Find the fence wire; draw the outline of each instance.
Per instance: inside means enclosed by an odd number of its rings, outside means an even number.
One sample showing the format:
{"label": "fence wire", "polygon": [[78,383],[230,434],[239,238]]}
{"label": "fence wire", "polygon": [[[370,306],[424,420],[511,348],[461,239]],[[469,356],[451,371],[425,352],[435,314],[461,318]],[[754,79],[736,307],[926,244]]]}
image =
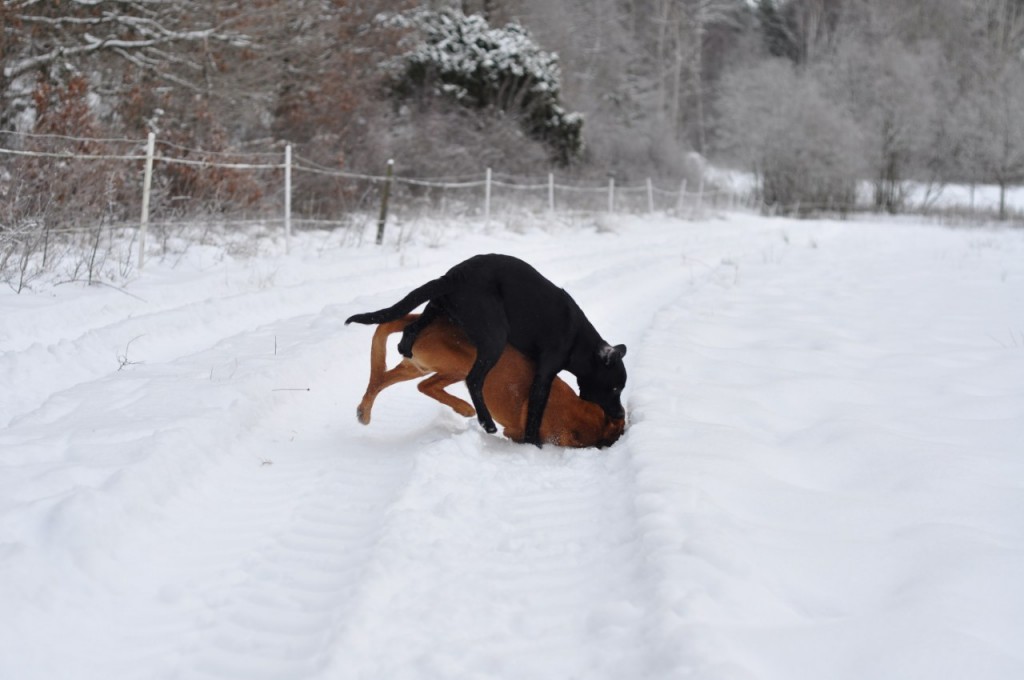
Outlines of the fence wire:
{"label": "fence wire", "polygon": [[[326,225],[342,223],[347,212],[374,208],[384,184],[390,181],[395,190],[390,214],[402,216],[437,213],[447,214],[497,216],[503,212],[545,211],[550,213],[669,212],[685,216],[697,214],[702,210],[744,206],[769,214],[799,214],[818,211],[837,212],[836,203],[780,205],[764,205],[747,193],[702,186],[688,189],[686,183],[674,188],[648,179],[644,184],[569,183],[550,174],[547,178],[517,176],[501,173],[437,177],[389,176],[330,167],[295,154],[288,165],[279,151],[215,151],[191,148],[159,139],[152,160],[156,167],[247,173],[269,171],[282,176],[287,169],[296,177],[320,178],[320,182],[297,180],[291,203],[295,225]],[[145,140],[121,138],[87,138],[52,134],[0,133],[0,157],[53,161],[57,165],[72,163],[125,163],[129,174],[136,172],[148,156],[135,150],[145,147]],[[203,212],[216,212],[218,224],[241,224],[280,219],[285,187],[248,177],[254,194],[260,194],[261,205],[233,206],[231,218],[222,207],[209,205],[210,200],[164,185],[164,196],[157,202],[152,224],[167,224],[203,220]],[[0,178],[0,196],[9,198],[17,178],[9,171]],[[90,226],[74,225],[48,228],[51,234],[90,231]],[[12,235],[14,220],[11,215],[0,215],[0,234]],[[85,150],[112,145],[133,147],[129,153]],[[25,147],[43,145],[64,147],[53,149]],[[259,216],[248,218],[245,213],[255,213]],[[42,195],[36,203],[48,202]]]}

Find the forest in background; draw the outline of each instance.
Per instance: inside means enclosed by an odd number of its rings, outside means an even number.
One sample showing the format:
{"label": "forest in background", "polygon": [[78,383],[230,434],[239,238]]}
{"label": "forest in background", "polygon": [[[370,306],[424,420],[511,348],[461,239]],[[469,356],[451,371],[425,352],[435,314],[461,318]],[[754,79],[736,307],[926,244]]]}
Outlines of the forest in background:
{"label": "forest in background", "polygon": [[[391,0],[4,0],[0,10],[0,146],[99,153],[118,142],[60,142],[58,136],[133,141],[136,150],[151,130],[165,143],[194,155],[265,152],[293,144],[297,155],[328,168],[379,173],[387,158],[396,158],[397,171],[413,176],[459,176],[488,167],[507,173],[569,172],[582,177],[683,177],[688,152],[755,174],[757,195],[766,205],[848,208],[860,180],[872,182],[874,208],[895,212],[902,208],[906,181],[989,183],[1005,188],[1024,181],[1024,0],[472,0],[422,3]],[[137,214],[137,168],[54,163],[27,157],[0,156],[0,232],[37,215],[70,220],[99,209],[106,220]],[[220,211],[244,209],[266,199],[267,187],[259,178],[224,169],[179,165],[160,171],[161,206],[187,196],[192,210]],[[417,15],[449,16],[443,27],[396,19]],[[457,66],[423,57],[425,44],[443,59],[462,49]],[[312,182],[304,205],[316,205],[318,187]]]}

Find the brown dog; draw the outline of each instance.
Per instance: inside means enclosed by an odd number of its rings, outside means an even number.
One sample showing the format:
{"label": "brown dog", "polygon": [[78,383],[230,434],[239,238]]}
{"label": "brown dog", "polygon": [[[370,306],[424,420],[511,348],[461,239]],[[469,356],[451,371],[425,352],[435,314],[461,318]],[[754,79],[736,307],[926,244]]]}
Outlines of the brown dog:
{"label": "brown dog", "polygon": [[[476,351],[463,332],[442,314],[420,332],[412,349],[412,357],[403,359],[394,369],[386,369],[386,340],[389,335],[403,331],[406,325],[417,319],[419,315],[408,315],[401,319],[378,325],[372,340],[370,381],[357,411],[359,422],[369,424],[374,400],[382,390],[394,384],[430,375],[417,386],[420,391],[467,417],[475,416],[475,410],[469,403],[446,392],[445,387],[465,379],[476,359]],[[540,432],[542,441],[565,447],[608,447],[622,435],[625,419],[610,420],[599,405],[580,398],[567,383],[556,377],[542,420]],[[504,435],[516,442],[524,442],[528,398],[534,375],[533,363],[509,345],[484,382],[484,397],[495,419],[504,426]]]}

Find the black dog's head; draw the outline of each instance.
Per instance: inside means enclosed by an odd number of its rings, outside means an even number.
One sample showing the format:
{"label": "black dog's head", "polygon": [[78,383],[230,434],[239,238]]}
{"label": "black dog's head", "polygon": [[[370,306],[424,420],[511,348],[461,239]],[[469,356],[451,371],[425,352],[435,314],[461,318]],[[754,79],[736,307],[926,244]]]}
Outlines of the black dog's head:
{"label": "black dog's head", "polygon": [[604,345],[594,357],[592,369],[588,374],[577,376],[581,398],[599,405],[610,419],[617,420],[624,418],[625,413],[621,403],[621,394],[626,382],[626,372],[623,361],[626,351],[626,346],[621,344],[616,346]]}

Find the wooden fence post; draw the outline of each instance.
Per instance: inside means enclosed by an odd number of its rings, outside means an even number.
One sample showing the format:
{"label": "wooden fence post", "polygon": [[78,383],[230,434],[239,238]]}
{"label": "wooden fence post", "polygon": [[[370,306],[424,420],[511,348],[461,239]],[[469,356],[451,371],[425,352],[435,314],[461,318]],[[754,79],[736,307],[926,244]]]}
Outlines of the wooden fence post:
{"label": "wooden fence post", "polygon": [[155,149],[155,133],[149,132],[147,139],[147,147],[144,171],[144,177],[140,225],[140,230],[138,256],[138,268],[141,272],[144,266],[145,248],[145,242],[148,228],[150,196],[151,192],[153,162]]}
{"label": "wooden fence post", "polygon": [[684,203],[686,192],[687,184],[687,180],[684,178],[681,182],[679,193],[679,197],[677,203],[677,213],[680,217],[683,215]]}
{"label": "wooden fence post", "polygon": [[488,167],[485,174],[485,202],[484,209],[485,227],[489,226],[491,206],[492,169]]}
{"label": "wooden fence post", "polygon": [[376,240],[376,244],[379,245],[383,244],[384,231],[387,215],[388,203],[393,173],[393,159],[389,159],[387,165],[385,181],[382,193],[381,203]]}
{"label": "wooden fence post", "polygon": [[614,176],[609,176],[608,195],[608,212],[610,213],[614,212],[614,204],[615,182]]}
{"label": "wooden fence post", "polygon": [[646,181],[648,201],[648,209],[649,213],[654,213],[654,196],[652,179],[649,176]]}
{"label": "wooden fence post", "polygon": [[548,179],[548,196],[549,212],[554,213],[555,208],[554,195],[554,174],[551,172],[549,172]]}
{"label": "wooden fence post", "polygon": [[285,149],[285,186],[284,209],[285,247],[286,254],[290,252],[291,224],[292,164],[292,147],[289,143]]}

